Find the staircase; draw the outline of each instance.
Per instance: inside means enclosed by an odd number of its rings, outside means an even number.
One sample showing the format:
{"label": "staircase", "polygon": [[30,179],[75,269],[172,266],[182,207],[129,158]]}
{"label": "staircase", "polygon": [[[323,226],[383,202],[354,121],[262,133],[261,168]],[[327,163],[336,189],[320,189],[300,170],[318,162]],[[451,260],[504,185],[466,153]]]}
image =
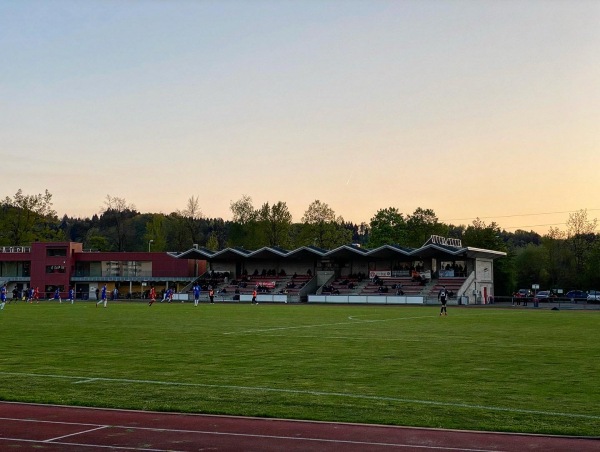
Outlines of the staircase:
{"label": "staircase", "polygon": [[431,279],[424,285],[419,293],[419,295],[425,297],[425,298],[434,296],[437,297],[437,294],[431,293],[433,292],[436,285],[436,281],[435,283],[433,279]]}
{"label": "staircase", "polygon": [[180,288],[179,293],[185,293],[192,290],[194,284],[204,277],[204,275],[202,275],[197,277],[181,289]]}

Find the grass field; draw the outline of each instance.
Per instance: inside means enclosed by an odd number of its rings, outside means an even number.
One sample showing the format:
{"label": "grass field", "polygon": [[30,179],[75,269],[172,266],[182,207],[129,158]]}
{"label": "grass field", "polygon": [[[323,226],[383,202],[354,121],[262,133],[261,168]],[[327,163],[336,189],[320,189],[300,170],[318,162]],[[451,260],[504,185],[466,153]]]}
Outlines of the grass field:
{"label": "grass field", "polygon": [[105,309],[86,301],[72,305],[49,302],[33,305],[20,302],[0,311],[0,400],[91,406],[356,422],[431,427],[594,436],[600,432],[600,341],[600,312],[450,307],[448,317],[438,317],[438,307],[388,307],[224,304],[207,305],[175,304],[112,303]]}

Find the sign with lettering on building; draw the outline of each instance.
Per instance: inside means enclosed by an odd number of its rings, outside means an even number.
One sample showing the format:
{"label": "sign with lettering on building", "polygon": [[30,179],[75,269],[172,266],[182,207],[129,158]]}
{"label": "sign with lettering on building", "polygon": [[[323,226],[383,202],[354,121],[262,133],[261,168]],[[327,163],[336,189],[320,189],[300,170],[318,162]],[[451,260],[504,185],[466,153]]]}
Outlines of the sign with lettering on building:
{"label": "sign with lettering on building", "polygon": [[0,253],[27,253],[31,252],[31,247],[19,246],[1,246],[0,249]]}
{"label": "sign with lettering on building", "polygon": [[443,246],[462,247],[462,240],[455,238],[449,238],[443,237],[436,235],[432,235],[429,239],[424,246],[430,244],[442,245]]}
{"label": "sign with lettering on building", "polygon": [[373,270],[369,272],[369,278],[372,279],[376,276],[381,277],[387,278],[391,277],[391,270],[383,270],[377,271]]}

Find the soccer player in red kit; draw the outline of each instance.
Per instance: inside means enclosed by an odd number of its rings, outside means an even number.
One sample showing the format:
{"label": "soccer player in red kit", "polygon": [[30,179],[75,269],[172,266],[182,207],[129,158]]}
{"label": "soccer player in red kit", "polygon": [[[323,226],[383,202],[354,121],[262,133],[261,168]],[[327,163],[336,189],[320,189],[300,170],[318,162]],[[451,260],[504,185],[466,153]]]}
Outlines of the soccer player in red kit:
{"label": "soccer player in red kit", "polygon": [[151,306],[156,300],[156,291],[153,285],[150,290],[149,298],[150,296],[149,306]]}

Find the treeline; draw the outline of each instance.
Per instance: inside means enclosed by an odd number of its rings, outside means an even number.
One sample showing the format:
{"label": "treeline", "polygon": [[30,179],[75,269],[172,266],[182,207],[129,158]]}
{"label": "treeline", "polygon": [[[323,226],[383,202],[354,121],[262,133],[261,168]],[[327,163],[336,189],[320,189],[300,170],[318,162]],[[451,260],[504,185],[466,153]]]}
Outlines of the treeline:
{"label": "treeline", "polygon": [[293,249],[310,245],[326,249],[354,243],[369,249],[390,243],[412,248],[421,247],[432,234],[462,240],[463,245],[507,252],[507,257],[495,261],[496,295],[507,295],[520,288],[531,288],[531,284],[540,284],[540,288],[585,289],[600,288],[600,235],[596,232],[597,219],[589,220],[585,209],[569,215],[566,232],[551,228],[545,235],[523,230],[508,232],[494,222],[487,224],[478,219],[469,225],[453,225],[440,222],[432,209],[417,208],[412,214],[404,214],[394,207],[379,209],[368,223],[354,224],[337,215],[326,203],[316,200],[308,206],[300,222],[294,222],[285,201],[254,207],[251,197],[245,196],[231,203],[232,220],[204,217],[198,197],[190,196],[184,209],[167,214],[141,213],[124,199],[108,195],[98,213],[89,218],[72,218],[65,215],[61,220],[52,208],[52,195],[46,190],[44,194],[26,195],[20,190],[12,197],[5,197],[0,206],[0,246],[27,245],[36,241],[71,241],[83,243],[84,249],[105,251],[184,251],[195,245],[213,250],[229,247],[241,247],[252,250],[265,246]]}

